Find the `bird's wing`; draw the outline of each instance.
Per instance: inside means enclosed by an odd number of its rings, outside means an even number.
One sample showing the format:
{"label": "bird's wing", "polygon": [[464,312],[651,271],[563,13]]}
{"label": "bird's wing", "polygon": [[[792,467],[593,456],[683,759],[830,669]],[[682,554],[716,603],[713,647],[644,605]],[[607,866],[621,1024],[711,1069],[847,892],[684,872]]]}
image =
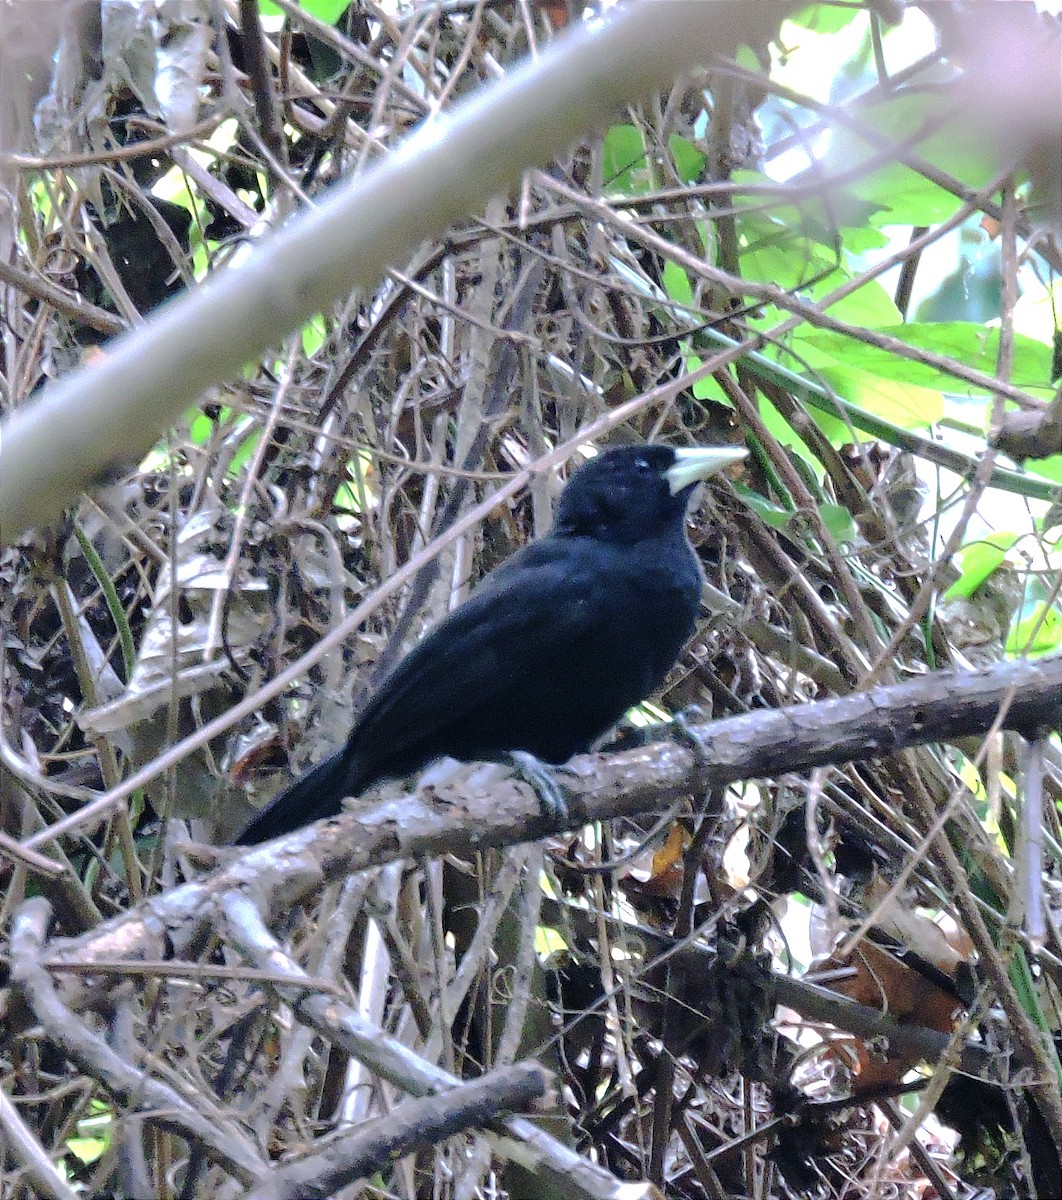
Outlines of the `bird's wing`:
{"label": "bird's wing", "polygon": [[595,626],[597,589],[591,571],[542,539],[504,564],[411,650],[386,679],[358,721],[353,736],[357,745],[382,744],[393,754],[411,744],[429,741],[436,731],[455,724],[473,710],[488,704],[528,673],[585,636]]}

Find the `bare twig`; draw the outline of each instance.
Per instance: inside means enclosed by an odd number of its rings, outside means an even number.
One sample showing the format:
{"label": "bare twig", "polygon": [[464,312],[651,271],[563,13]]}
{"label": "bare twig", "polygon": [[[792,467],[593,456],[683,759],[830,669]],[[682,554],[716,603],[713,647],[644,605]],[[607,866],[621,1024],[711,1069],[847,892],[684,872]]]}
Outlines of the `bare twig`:
{"label": "bare twig", "polygon": [[11,936],[11,979],[47,1035],[80,1069],[106,1087],[121,1104],[143,1114],[145,1118],[201,1145],[212,1159],[245,1184],[251,1185],[266,1174],[266,1164],[245,1136],[202,1095],[196,1096],[194,1104],[175,1090],[122,1059],[73,1012],[60,999],[42,961],[51,907],[41,897],[27,901],[15,916]]}
{"label": "bare twig", "polygon": [[385,1117],[361,1127],[357,1132],[343,1136],[295,1163],[277,1170],[267,1182],[249,1191],[247,1200],[298,1200],[310,1196],[326,1196],[417,1149],[431,1147],[465,1129],[495,1120],[504,1114],[536,1106],[546,1097],[549,1087],[548,1075],[538,1064],[522,1063],[496,1070],[442,1094],[406,1101]]}

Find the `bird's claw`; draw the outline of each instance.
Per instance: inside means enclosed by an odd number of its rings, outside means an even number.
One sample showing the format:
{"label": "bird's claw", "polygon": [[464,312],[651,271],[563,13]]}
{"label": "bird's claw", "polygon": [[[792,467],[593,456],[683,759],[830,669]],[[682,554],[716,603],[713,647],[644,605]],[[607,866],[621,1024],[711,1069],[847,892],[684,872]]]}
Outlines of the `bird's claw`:
{"label": "bird's claw", "polygon": [[698,706],[692,705],[674,714],[671,720],[673,737],[692,751],[699,766],[710,765],[711,758],[707,743],[701,733],[696,730],[693,723],[703,723],[709,716]]}
{"label": "bird's claw", "polygon": [[568,824],[571,819],[567,792],[559,782],[555,770],[530,753],[515,749],[506,754],[516,774],[533,788],[539,801],[542,817],[558,824]]}

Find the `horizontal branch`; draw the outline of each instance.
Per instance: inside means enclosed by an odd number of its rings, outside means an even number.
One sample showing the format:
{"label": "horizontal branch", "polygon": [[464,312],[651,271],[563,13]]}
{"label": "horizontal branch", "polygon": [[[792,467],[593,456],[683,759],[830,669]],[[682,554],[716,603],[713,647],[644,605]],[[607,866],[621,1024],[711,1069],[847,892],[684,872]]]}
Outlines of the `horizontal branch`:
{"label": "horizontal branch", "polygon": [[466,1129],[486,1125],[508,1112],[529,1110],[546,1097],[551,1085],[547,1071],[536,1063],[524,1062],[496,1070],[444,1093],[405,1101],[389,1113],[339,1138],[326,1141],[324,1147],[289,1165],[279,1167],[269,1179],[248,1192],[247,1200],[303,1200],[307,1197],[327,1197],[358,1180],[372,1175],[403,1156],[419,1149],[431,1148]]}
{"label": "horizontal branch", "polygon": [[[844,994],[808,980],[766,968],[756,976],[771,1004],[785,1005],[811,1022],[826,1022],[863,1039],[886,1039],[891,1051],[935,1064],[951,1053],[953,1064],[969,1075],[989,1077],[999,1058],[979,1043],[968,1042],[953,1048],[951,1035],[916,1023],[904,1023],[891,1013],[853,1000]],[[694,998],[699,995],[708,1000],[712,993],[705,985],[714,973],[726,973],[736,980],[747,967],[748,957],[719,954],[719,950],[692,939],[678,940],[665,931],[605,913],[605,923],[632,948],[644,942],[643,971],[668,961],[678,993],[690,995],[688,1016],[701,1020],[714,1020],[717,1014],[698,1007]],[[575,931],[577,937],[591,944],[599,942],[599,914],[567,901],[546,900],[542,909],[544,923]]]}
{"label": "horizontal branch", "polygon": [[232,889],[247,889],[266,914],[281,914],[329,882],[386,862],[455,854],[530,841],[593,821],[657,810],[680,797],[750,778],[762,778],[883,756],[911,747],[984,735],[994,726],[1028,733],[1057,726],[1062,719],[1062,655],[1035,661],[1024,660],[961,673],[939,672],[905,683],[808,704],[755,712],[694,727],[704,744],[703,757],[684,744],[666,741],[623,752],[577,756],[564,772],[571,813],[566,823],[545,818],[529,785],[480,766],[463,767],[443,783],[396,796],[379,788],[341,815],[246,852],[232,852],[232,860],[209,875],[156,896],[76,938],[56,940],[48,957],[63,963],[143,957],[163,959],[175,956],[212,920],[219,898]]}

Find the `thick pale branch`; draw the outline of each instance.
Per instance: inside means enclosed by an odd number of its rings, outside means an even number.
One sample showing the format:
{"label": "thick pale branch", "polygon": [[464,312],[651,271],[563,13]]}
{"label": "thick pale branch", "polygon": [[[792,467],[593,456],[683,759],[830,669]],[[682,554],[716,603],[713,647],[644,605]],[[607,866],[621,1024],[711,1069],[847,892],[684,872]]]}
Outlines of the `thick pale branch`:
{"label": "thick pale branch", "polygon": [[30,526],[53,519],[78,495],[123,465],[138,462],[158,435],[211,385],[227,379],[352,289],[374,287],[387,267],[403,263],[424,239],[443,233],[452,222],[481,208],[486,199],[517,182],[523,170],[565,150],[579,135],[606,122],[627,101],[636,99],[743,38],[757,43],[785,15],[788,5],[753,5],[733,0],[681,0],[666,5],[630,4],[559,39],[534,59],[447,113],[428,118],[400,148],[365,173],[332,190],[313,211],[302,214],[252,252],[244,262],[160,309],[140,328],[114,341],[100,362],[47,388],[41,399],[16,412],[3,426],[5,470],[0,474],[0,538],[8,544]]}
{"label": "thick pale branch", "polygon": [[16,1106],[0,1087],[0,1144],[5,1144],[9,1156],[21,1165],[26,1177],[42,1200],[77,1200],[77,1193],[70,1188],[31,1128],[23,1121]]}
{"label": "thick pale branch", "polygon": [[509,778],[485,777],[481,768],[464,768],[443,785],[397,796],[363,799],[341,816],[239,855],[213,874],[158,895],[78,938],[55,942],[48,955],[55,960],[80,962],[142,956],[161,959],[173,956],[210,922],[221,897],[232,889],[246,889],[265,913],[280,914],[330,881],[385,862],[451,853],[468,854],[484,848],[534,840],[584,823],[658,809],[681,796],[749,778],[770,777],[820,766],[874,758],[918,745],[981,736],[993,726],[1032,732],[1062,721],[1062,657],[1000,664],[970,673],[934,673],[911,682],[780,710],[759,711],[706,724],[697,730],[705,745],[703,758],[676,742],[662,742],[624,752],[576,757],[565,774],[572,808],[567,827],[544,817],[529,786]]}

